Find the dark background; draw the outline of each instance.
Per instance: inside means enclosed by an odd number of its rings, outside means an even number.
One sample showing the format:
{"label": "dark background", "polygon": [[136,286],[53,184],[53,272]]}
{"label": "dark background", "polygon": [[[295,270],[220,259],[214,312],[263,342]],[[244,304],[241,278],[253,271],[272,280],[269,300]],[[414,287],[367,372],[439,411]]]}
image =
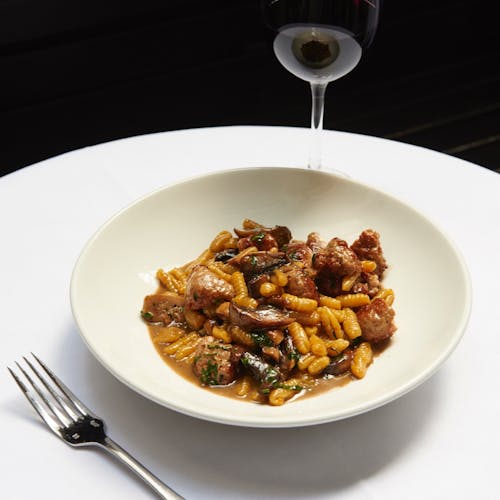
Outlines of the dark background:
{"label": "dark background", "polygon": [[[310,100],[308,85],[284,71],[275,58],[271,47],[272,35],[262,21],[259,0],[136,0],[0,0],[0,175],[66,151],[119,138],[160,131],[220,125],[263,125],[310,126]],[[500,172],[500,38],[494,0],[384,0],[378,33],[371,50],[352,73],[329,86],[324,128],[369,134],[415,144],[451,154]]]}

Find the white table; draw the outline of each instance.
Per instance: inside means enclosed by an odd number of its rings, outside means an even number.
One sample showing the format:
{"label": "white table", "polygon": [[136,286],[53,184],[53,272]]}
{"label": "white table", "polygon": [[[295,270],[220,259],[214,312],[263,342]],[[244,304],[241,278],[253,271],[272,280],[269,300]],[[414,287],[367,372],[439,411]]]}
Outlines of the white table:
{"label": "white table", "polygon": [[143,499],[155,497],[140,481],[106,455],[90,449],[72,450],[46,430],[4,368],[32,350],[39,355],[84,401],[107,421],[111,436],[128,449],[151,470],[188,499],[359,499],[500,498],[497,476],[500,451],[500,377],[498,373],[500,346],[500,311],[498,289],[500,278],[500,176],[475,165],[425,149],[369,137],[327,131],[324,149],[327,164],[410,203],[441,226],[461,249],[471,273],[473,289],[473,311],[463,340],[438,373],[412,392],[386,406],[354,418],[317,426],[295,429],[248,429],[201,421],[176,413],[147,400],[121,384],[94,359],[79,336],[71,314],[68,289],[73,266],[85,242],[104,221],[133,200],[165,184],[200,173],[226,168],[269,165],[303,165],[307,156],[307,130],[275,127],[232,127],[180,131],[126,139],[65,154],[0,178],[0,301],[1,363],[5,370],[0,379],[1,498],[8,500],[43,498],[72,499]]}

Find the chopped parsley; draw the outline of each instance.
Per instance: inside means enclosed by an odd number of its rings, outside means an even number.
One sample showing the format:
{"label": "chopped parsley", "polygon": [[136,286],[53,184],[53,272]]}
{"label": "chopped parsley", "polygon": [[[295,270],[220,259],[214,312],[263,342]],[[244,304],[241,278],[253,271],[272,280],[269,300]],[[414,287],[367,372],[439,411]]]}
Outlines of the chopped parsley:
{"label": "chopped parsley", "polygon": [[275,368],[271,367],[269,367],[266,371],[262,380],[262,384],[269,385],[273,387],[271,388],[275,388],[278,384],[280,380],[280,373]]}
{"label": "chopped parsley", "polygon": [[148,311],[141,311],[141,316],[144,320],[149,321],[151,321],[152,320],[154,316],[153,313],[152,313]]}
{"label": "chopped parsley", "polygon": [[257,331],[259,330],[250,333],[250,334],[255,344],[261,347],[269,346],[269,347],[274,345],[271,339],[267,334],[265,331]]}
{"label": "chopped parsley", "polygon": [[264,240],[265,236],[265,233],[261,231],[255,234],[251,237],[251,241],[252,241],[256,243],[260,243]]}
{"label": "chopped parsley", "polygon": [[226,351],[231,349],[232,348],[228,345],[223,344],[219,343],[211,343],[213,344],[208,344],[207,347],[209,349],[215,349],[226,350]]}
{"label": "chopped parsley", "polygon": [[218,365],[210,360],[208,360],[207,364],[201,371],[200,380],[203,384],[210,385],[218,385],[219,379]]}

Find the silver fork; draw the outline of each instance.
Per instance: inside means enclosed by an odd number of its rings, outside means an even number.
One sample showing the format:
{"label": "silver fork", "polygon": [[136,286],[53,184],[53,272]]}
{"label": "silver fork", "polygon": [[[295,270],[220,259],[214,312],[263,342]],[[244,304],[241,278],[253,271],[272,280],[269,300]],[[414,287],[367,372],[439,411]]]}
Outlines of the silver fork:
{"label": "silver fork", "polygon": [[45,373],[45,377],[25,356],[23,359],[43,386],[45,390],[40,387],[20,364],[15,362],[19,369],[35,392],[30,391],[23,382],[9,366],[8,369],[25,396],[41,418],[54,433],[68,444],[75,447],[86,446],[96,446],[102,448],[123,462],[141,478],[161,498],[169,500],[182,500],[183,498],[156,477],[126,451],[106,435],[104,422],[85,406],[53,372],[36,356],[30,353]]}

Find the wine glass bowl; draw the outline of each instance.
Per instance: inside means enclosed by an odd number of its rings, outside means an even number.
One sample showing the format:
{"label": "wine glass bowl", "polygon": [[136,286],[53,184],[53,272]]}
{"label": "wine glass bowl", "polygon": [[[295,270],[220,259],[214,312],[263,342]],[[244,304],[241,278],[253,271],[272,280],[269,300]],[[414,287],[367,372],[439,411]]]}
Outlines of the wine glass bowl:
{"label": "wine glass bowl", "polygon": [[361,57],[362,50],[357,41],[343,32],[330,27],[313,25],[309,27],[303,25],[299,26],[292,26],[282,30],[276,37],[273,44],[273,49],[278,60],[289,72],[307,82],[328,83],[341,77],[350,72],[358,63]]}
{"label": "wine glass bowl", "polygon": [[309,168],[321,168],[321,138],[323,127],[324,101],[325,93],[328,83],[344,76],[354,69],[360,61],[363,53],[372,43],[378,23],[380,0],[264,0],[263,11],[266,24],[277,33],[273,43],[273,50],[281,65],[295,76],[309,83],[311,87],[312,99],[311,126],[312,137],[309,162]]}

